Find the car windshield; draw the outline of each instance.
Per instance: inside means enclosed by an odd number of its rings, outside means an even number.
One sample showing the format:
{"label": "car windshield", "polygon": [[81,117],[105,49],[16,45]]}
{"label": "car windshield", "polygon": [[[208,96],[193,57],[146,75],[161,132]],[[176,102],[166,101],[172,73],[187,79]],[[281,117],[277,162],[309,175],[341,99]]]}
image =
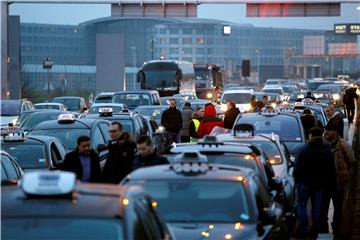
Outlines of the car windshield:
{"label": "car windshield", "polygon": [[22,112],[17,120],[17,125],[19,125],[30,115],[36,112],[37,111],[26,111]]}
{"label": "car windshield", "polygon": [[95,101],[95,103],[111,103],[112,101],[112,96],[100,96],[102,97],[97,97]]}
{"label": "car windshield", "polygon": [[94,106],[90,107],[90,108],[88,112],[88,114],[98,114],[101,107],[102,108],[112,108],[113,112],[113,113],[117,113],[122,111],[123,110],[122,106]]}
{"label": "car windshield", "polygon": [[64,98],[56,98],[52,101],[54,102],[61,103],[65,105],[69,111],[79,111],[80,109],[80,99],[74,99],[68,98],[70,99]]}
{"label": "car windshield", "polygon": [[122,126],[124,131],[126,131],[126,132],[134,134],[135,132],[133,127],[133,123],[131,119],[108,119],[112,122],[117,122],[121,123]]}
{"label": "car windshield", "polygon": [[280,115],[272,117],[268,117],[264,116],[264,117],[257,115],[252,114],[247,116],[243,115],[244,116],[238,119],[237,124],[247,123],[251,123],[255,128],[255,134],[264,133],[274,133],[280,136],[284,141],[288,141],[301,142],[302,138],[301,131],[299,123],[296,119],[296,117],[285,115]]}
{"label": "car windshield", "polygon": [[47,105],[43,104],[45,105],[35,105],[34,108],[37,109],[46,109],[59,110],[60,108],[60,106],[58,105],[51,105],[45,104]]}
{"label": "car windshield", "polygon": [[268,88],[270,89],[263,89],[262,91],[266,93],[276,93],[280,95],[284,94],[283,93],[283,90],[281,89],[272,89]]}
{"label": "car windshield", "polygon": [[309,90],[317,90],[319,86],[326,84],[330,84],[331,82],[322,81],[319,81],[315,82],[308,82],[307,85]]}
{"label": "car windshield", "polygon": [[69,150],[73,150],[76,149],[77,143],[77,139],[81,136],[90,136],[90,130],[88,129],[77,129],[66,128],[62,129],[40,129],[31,131],[27,134],[32,135],[49,136],[56,137],[62,141]]}
{"label": "car windshield", "polygon": [[279,100],[279,96],[278,94],[274,94],[270,93],[271,94],[262,93],[264,94],[255,94],[255,98],[257,101],[261,101],[263,96],[267,96],[268,97],[268,101],[272,102],[275,101]]}
{"label": "car windshield", "polygon": [[35,126],[40,123],[46,121],[52,120],[56,120],[61,113],[62,112],[49,112],[45,113],[46,112],[39,114],[36,113],[29,116],[22,122],[20,126],[24,131],[28,131]]}
{"label": "car windshield", "polygon": [[224,93],[222,100],[222,103],[227,103],[227,101],[232,101],[236,103],[237,104],[241,104],[250,103],[251,94],[249,93]]}
{"label": "car windshield", "polygon": [[144,94],[138,93],[140,94],[134,93],[120,93],[122,94],[118,94],[114,95],[113,100],[114,103],[120,103],[124,104],[128,106],[150,105],[151,105],[150,96],[149,94]]}
{"label": "car windshield", "polygon": [[211,73],[209,69],[207,68],[196,68],[194,69],[195,71],[195,76],[196,80],[209,80],[211,76]]}
{"label": "car windshield", "polygon": [[180,179],[166,181],[162,180],[153,180],[134,182],[130,182],[130,184],[139,185],[143,186],[144,190],[150,194],[158,203],[158,209],[167,222],[207,222],[205,223],[216,222],[230,223],[239,222],[249,222],[251,216],[248,209],[247,198],[243,186],[237,182],[206,180],[196,180],[192,179],[186,180]]}
{"label": "car windshield", "polygon": [[13,100],[1,100],[1,116],[16,116],[20,115],[21,107],[21,101]]}
{"label": "car windshield", "polygon": [[247,142],[249,143],[264,151],[266,155],[269,159],[271,164],[274,165],[280,164],[283,162],[280,151],[275,143],[271,141],[251,141]]}
{"label": "car windshield", "polygon": [[332,85],[329,84],[325,85],[320,85],[317,89],[317,90],[324,91],[329,91],[331,93],[340,93],[341,89],[341,86],[337,85]]}
{"label": "car windshield", "polygon": [[23,218],[2,218],[2,238],[7,239],[21,239],[26,240],[49,239],[117,239],[121,240],[125,239],[122,221],[117,218],[112,219],[94,218],[57,218],[50,217],[40,218],[32,217],[34,218],[21,217]]}
{"label": "car windshield", "polygon": [[20,142],[14,143],[1,142],[1,148],[15,158],[19,165],[24,169],[38,169],[47,168],[46,162],[45,149],[45,145],[41,144],[25,144]]}
{"label": "car windshield", "polygon": [[165,106],[164,108],[153,108],[139,107],[134,110],[136,112],[137,112],[143,116],[147,116],[156,118],[161,116],[164,111],[169,107]]}

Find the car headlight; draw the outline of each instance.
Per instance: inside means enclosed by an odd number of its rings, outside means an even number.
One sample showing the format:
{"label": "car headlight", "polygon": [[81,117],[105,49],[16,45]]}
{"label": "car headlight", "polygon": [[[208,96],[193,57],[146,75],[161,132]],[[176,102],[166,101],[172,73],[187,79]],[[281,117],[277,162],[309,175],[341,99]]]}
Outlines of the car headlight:
{"label": "car headlight", "polygon": [[225,104],[221,104],[221,107],[220,108],[222,112],[226,112],[227,110],[227,105]]}
{"label": "car headlight", "polygon": [[245,112],[250,112],[252,109],[251,105],[249,104],[247,104],[244,108]]}
{"label": "car headlight", "polygon": [[277,104],[275,103],[271,103],[271,106],[274,108],[278,107],[277,106]]}
{"label": "car headlight", "polygon": [[340,100],[340,95],[338,94],[333,94],[333,99],[336,101]]}
{"label": "car headlight", "polygon": [[206,94],[206,98],[209,99],[213,98],[213,94],[210,92]]}
{"label": "car headlight", "polygon": [[16,118],[12,120],[9,124],[9,126],[16,126],[16,125],[18,118]]}

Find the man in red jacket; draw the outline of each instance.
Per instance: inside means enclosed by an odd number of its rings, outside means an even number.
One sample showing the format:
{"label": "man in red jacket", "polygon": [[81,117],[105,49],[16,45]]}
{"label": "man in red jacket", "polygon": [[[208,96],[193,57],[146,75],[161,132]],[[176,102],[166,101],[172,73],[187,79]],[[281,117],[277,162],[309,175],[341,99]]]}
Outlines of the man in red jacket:
{"label": "man in red jacket", "polygon": [[205,107],[205,111],[204,112],[205,116],[201,122],[197,132],[198,138],[201,138],[206,135],[209,135],[214,127],[218,126],[223,128],[224,126],[222,120],[216,117],[216,109],[214,105],[210,104]]}

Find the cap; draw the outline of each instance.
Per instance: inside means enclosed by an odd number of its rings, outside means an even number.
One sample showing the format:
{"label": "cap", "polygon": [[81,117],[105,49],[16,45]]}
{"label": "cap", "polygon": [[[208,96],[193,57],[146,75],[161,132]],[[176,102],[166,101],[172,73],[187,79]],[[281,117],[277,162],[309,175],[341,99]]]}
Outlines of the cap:
{"label": "cap", "polygon": [[323,134],[323,129],[318,127],[314,127],[309,130],[309,136],[311,133],[312,137],[321,137]]}

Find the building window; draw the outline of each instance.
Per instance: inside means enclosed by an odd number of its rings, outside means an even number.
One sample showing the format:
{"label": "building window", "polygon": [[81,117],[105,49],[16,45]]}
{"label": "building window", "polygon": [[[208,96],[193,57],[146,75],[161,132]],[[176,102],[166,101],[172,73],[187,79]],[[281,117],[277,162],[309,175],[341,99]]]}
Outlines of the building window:
{"label": "building window", "polygon": [[179,38],[170,38],[169,40],[170,44],[179,44]]}
{"label": "building window", "polygon": [[192,44],[192,38],[183,38],[182,41],[183,44]]}
{"label": "building window", "polygon": [[182,30],[183,34],[192,34],[193,33],[193,29],[189,28],[185,28]]}
{"label": "building window", "polygon": [[159,40],[160,44],[167,44],[168,43],[167,39],[168,40],[167,38],[160,38],[160,42]]}
{"label": "building window", "polygon": [[172,55],[178,55],[179,53],[179,49],[177,48],[169,48],[169,54]]}
{"label": "building window", "polygon": [[204,54],[205,50],[204,52],[204,48],[196,48],[196,54]]}
{"label": "building window", "polygon": [[208,54],[214,54],[215,52],[213,48],[208,48],[207,51]]}
{"label": "building window", "polygon": [[183,49],[182,53],[185,54],[192,54],[193,52],[192,53],[192,48],[183,48]]}
{"label": "building window", "polygon": [[167,34],[167,29],[163,28],[160,29],[160,34]]}
{"label": "building window", "polygon": [[169,28],[169,34],[179,34],[179,29],[175,28],[171,28],[170,30]]}

